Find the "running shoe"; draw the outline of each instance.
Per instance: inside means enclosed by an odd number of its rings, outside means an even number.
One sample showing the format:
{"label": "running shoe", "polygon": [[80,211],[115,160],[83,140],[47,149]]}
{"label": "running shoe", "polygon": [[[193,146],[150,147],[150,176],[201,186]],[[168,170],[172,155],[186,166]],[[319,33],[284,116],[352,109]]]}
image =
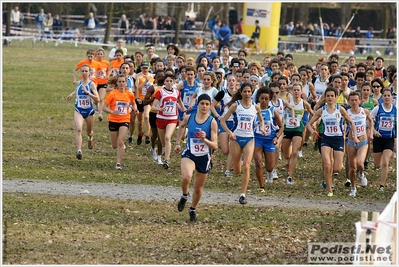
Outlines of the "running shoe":
{"label": "running shoe", "polygon": [[151,147],[150,150],[152,159],[155,161],[157,161],[158,156],[157,153],[156,149]]}
{"label": "running shoe", "polygon": [[338,176],[339,173],[333,173],[333,176]]}
{"label": "running shoe", "polygon": [[366,178],[364,173],[360,174],[361,173],[358,173],[358,177],[359,177],[361,181],[361,185],[364,187],[366,187],[368,183],[367,178]]}
{"label": "running shoe", "polygon": [[350,187],[351,186],[351,182],[350,179],[347,178],[345,184],[346,187]]}
{"label": "running shoe", "polygon": [[195,210],[189,209],[189,214],[191,223],[192,222],[196,222],[197,220],[197,215]]}
{"label": "running shoe", "polygon": [[278,176],[277,169],[273,169],[272,174],[272,178],[273,180],[278,179]]}
{"label": "running shoe", "polygon": [[303,156],[302,150],[299,150],[298,153],[298,157],[300,158],[304,157]]}
{"label": "running shoe", "polygon": [[144,136],[140,135],[137,137],[137,145],[141,145],[142,141],[142,137]]}
{"label": "running shoe", "polygon": [[303,145],[303,147],[307,148],[308,146],[307,142],[304,142]]}
{"label": "running shoe", "polygon": [[90,136],[88,138],[88,148],[91,149],[93,148],[94,144],[93,131]]}
{"label": "running shoe", "polygon": [[349,196],[356,197],[356,195],[357,189],[355,188],[351,188],[351,190]]}
{"label": "running shoe", "polygon": [[313,149],[314,150],[318,150],[318,143],[316,139]]}
{"label": "running shoe", "polygon": [[98,116],[98,120],[101,122],[103,119],[103,115],[101,114]]}
{"label": "running shoe", "polygon": [[163,163],[161,158],[162,157],[158,155],[157,160],[157,164],[159,165],[163,165]]}
{"label": "running shoe", "polygon": [[122,168],[121,169],[121,164],[119,163],[117,163],[115,169],[117,170],[121,170]]}
{"label": "running shoe", "polygon": [[379,191],[382,193],[384,193],[384,186],[380,185]]}
{"label": "running shoe", "polygon": [[166,169],[170,168],[169,167],[169,160],[165,160],[163,164],[163,168]]}
{"label": "running shoe", "polygon": [[328,195],[326,196],[331,197],[333,196],[333,192],[328,192]]}
{"label": "running shoe", "polygon": [[177,208],[178,206],[178,210],[179,212],[183,211],[184,208],[187,201],[187,196],[186,198],[182,196],[180,199],[180,201],[178,203]]}
{"label": "running shoe", "polygon": [[243,205],[246,204],[247,204],[247,200],[246,200],[245,196],[241,195],[239,199],[239,203]]}
{"label": "running shoe", "polygon": [[226,170],[224,174],[225,177],[232,177],[232,176],[229,170]]}
{"label": "running shoe", "polygon": [[268,171],[266,175],[267,179],[267,183],[271,184],[272,182],[273,184],[272,172],[269,173]]}
{"label": "running shoe", "polygon": [[129,136],[128,139],[128,143],[131,144],[132,144],[132,139],[133,141],[132,136]]}
{"label": "running shoe", "polygon": [[[324,180],[323,179],[321,184],[322,188],[326,189],[327,187],[327,186]],[[334,184],[332,184],[332,188],[334,188]]]}
{"label": "running shoe", "polygon": [[266,193],[265,189],[263,188],[259,188],[259,193]]}
{"label": "running shoe", "polygon": [[364,164],[364,170],[368,170],[370,168],[368,167],[369,161],[365,161]]}
{"label": "running shoe", "polygon": [[149,136],[146,136],[145,139],[145,144],[150,144],[150,140]]}
{"label": "running shoe", "polygon": [[288,177],[286,183],[290,185],[293,184],[293,179],[290,177]]}
{"label": "running shoe", "polygon": [[82,159],[82,151],[78,150],[76,154],[77,159],[80,160]]}

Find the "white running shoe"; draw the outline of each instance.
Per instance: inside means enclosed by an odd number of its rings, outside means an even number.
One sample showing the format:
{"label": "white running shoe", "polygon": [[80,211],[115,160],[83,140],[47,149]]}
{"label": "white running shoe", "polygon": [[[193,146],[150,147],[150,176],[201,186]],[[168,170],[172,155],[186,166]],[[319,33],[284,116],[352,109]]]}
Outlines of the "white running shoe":
{"label": "white running shoe", "polygon": [[298,157],[300,158],[304,157],[303,156],[302,150],[299,150],[298,153]]}
{"label": "white running shoe", "polygon": [[355,197],[356,195],[357,189],[355,188],[351,188],[351,192],[350,192],[349,196]]}
{"label": "white running shoe", "polygon": [[232,177],[232,176],[229,170],[226,170],[224,174],[225,177]]}
{"label": "white running shoe", "polygon": [[359,177],[361,181],[361,185],[364,187],[366,187],[368,183],[367,178],[366,178],[364,173],[362,173],[360,174],[359,172],[358,177]]}
{"label": "white running shoe", "polygon": [[162,157],[158,155],[157,158],[157,164],[159,165],[163,165],[163,163],[161,158]]}
{"label": "white running shoe", "polygon": [[152,158],[154,161],[157,161],[158,155],[157,154],[157,150],[156,149],[151,147],[150,149]]}
{"label": "white running shoe", "polygon": [[266,174],[267,179],[267,183],[271,184],[272,182],[273,184],[272,172],[269,173],[268,171]]}
{"label": "white running shoe", "polygon": [[278,179],[278,176],[277,169],[273,169],[272,173],[271,174],[271,178],[274,179]]}

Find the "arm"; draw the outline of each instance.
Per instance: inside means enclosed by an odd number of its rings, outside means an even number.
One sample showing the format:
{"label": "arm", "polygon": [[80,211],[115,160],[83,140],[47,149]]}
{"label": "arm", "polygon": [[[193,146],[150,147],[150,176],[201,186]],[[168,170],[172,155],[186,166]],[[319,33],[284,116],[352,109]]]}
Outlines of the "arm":
{"label": "arm", "polygon": [[[293,118],[295,118],[295,112],[293,107],[285,100],[284,101],[284,107],[290,109],[292,119]],[[297,123],[295,122],[294,122],[295,124]]]}
{"label": "arm", "polygon": [[256,104],[255,106],[257,113],[258,118],[260,123],[260,131],[262,132],[263,136],[266,136],[266,133],[264,129],[265,129],[263,117],[261,113],[261,112],[259,104]]}
{"label": "arm", "polygon": [[201,131],[201,139],[210,149],[215,150],[217,149],[218,145],[218,127],[217,123],[215,119],[212,119],[211,124],[211,138],[210,140],[206,138],[206,133],[203,131]]}
{"label": "arm", "polygon": [[307,84],[309,85],[309,91],[311,94],[312,99],[314,102],[317,98],[316,91],[315,93],[314,85],[311,83]]}
{"label": "arm", "polygon": [[228,118],[235,112],[237,108],[237,104],[235,103],[233,103],[229,108],[226,114],[221,118],[220,123],[220,124],[224,130],[228,133],[231,140],[235,140],[236,138],[234,134],[227,126],[226,122],[227,118]]}
{"label": "arm", "polygon": [[369,141],[373,140],[373,134],[374,126],[374,122],[370,114],[369,110],[365,109],[364,110],[366,114],[366,119],[368,123],[367,123],[370,129],[368,139]]}
{"label": "arm", "polygon": [[153,85],[151,86],[147,89],[147,91],[145,97],[143,101],[143,106],[148,105],[152,103],[154,99],[152,98],[152,94],[153,94],[155,90]]}
{"label": "arm", "polygon": [[182,80],[181,82],[178,83],[176,87],[177,90],[180,91],[184,88],[184,84]]}
{"label": "arm", "polygon": [[318,109],[314,114],[312,118],[310,120],[306,126],[307,129],[312,136],[314,134],[318,132],[316,132],[316,127],[314,127],[314,123],[320,118],[322,113],[322,109]]}
{"label": "arm", "polygon": [[311,107],[311,106],[308,102],[304,101],[305,110],[309,112],[311,116],[314,116],[314,112],[312,108]]}
{"label": "arm", "polygon": [[318,99],[320,100],[316,100],[317,102],[314,107],[314,110],[318,110],[325,102],[325,98],[324,94]]}
{"label": "arm", "polygon": [[348,114],[345,109],[341,105],[340,110],[340,111],[342,115],[351,126],[351,129],[355,145],[356,145],[360,142],[359,141],[356,134],[356,126],[353,121]]}
{"label": "arm", "polygon": [[179,96],[178,99],[178,103],[177,104],[179,105],[179,109],[184,113],[188,111],[187,110],[184,105],[181,98]]}
{"label": "arm", "polygon": [[[185,132],[186,131],[178,131],[177,136],[176,142],[174,150],[177,153],[181,152],[181,145],[180,147],[181,139],[182,139]],[[184,128],[187,126],[188,122],[188,121],[191,115],[184,117],[182,122],[180,123],[179,124],[179,128],[185,129]]]}
{"label": "arm", "polygon": [[223,116],[220,116],[217,112],[215,108],[219,103],[220,102],[214,99],[211,104],[211,112],[214,116],[220,120],[220,118]]}
{"label": "arm", "polygon": [[79,84],[78,83],[76,76],[78,70],[79,70],[78,66],[76,66],[73,71],[73,84],[75,85]]}
{"label": "arm", "polygon": [[[94,83],[92,82],[90,86],[90,88],[93,92],[93,94],[88,93],[90,94],[89,95],[93,100],[96,105],[99,102],[100,98],[96,87]],[[83,86],[82,88],[84,88]]]}
{"label": "arm", "polygon": [[192,106],[193,106],[197,98],[197,93],[194,93],[192,96],[191,100],[190,101],[189,108],[188,106],[188,111],[191,111],[192,110]]}
{"label": "arm", "polygon": [[277,140],[284,134],[284,128],[283,123],[276,109],[274,109],[274,116],[276,123],[279,127],[279,131],[276,134],[276,138],[275,136],[276,140],[272,143],[277,144]]}
{"label": "arm", "polygon": [[73,99],[72,98],[72,95],[73,97],[76,93],[76,90],[75,90],[70,94],[68,95],[66,99],[69,100]]}

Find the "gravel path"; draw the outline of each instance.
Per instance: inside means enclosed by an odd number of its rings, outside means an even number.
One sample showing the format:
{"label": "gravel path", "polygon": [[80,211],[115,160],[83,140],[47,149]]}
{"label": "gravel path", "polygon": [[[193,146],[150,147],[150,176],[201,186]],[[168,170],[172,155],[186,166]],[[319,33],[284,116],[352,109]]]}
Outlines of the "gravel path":
{"label": "gravel path", "polygon": [[[125,199],[146,200],[150,199],[168,201],[177,203],[181,193],[181,188],[156,186],[124,184],[96,183],[58,182],[35,180],[2,180],[2,186],[3,192],[24,192],[44,194],[69,195],[76,196],[95,196]],[[285,208],[301,208],[331,210],[376,211],[382,212],[387,203],[355,202],[350,202],[337,199],[327,200],[296,198],[273,197],[254,195],[247,195],[248,206],[271,206]],[[205,190],[200,203],[213,204],[223,204],[238,205],[239,193],[223,193],[209,190]]]}

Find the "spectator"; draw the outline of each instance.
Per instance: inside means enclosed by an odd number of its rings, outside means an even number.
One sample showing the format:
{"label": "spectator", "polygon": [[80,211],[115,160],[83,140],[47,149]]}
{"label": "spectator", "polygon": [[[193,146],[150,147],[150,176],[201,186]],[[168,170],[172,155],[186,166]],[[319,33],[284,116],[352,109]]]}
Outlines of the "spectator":
{"label": "spectator", "polygon": [[259,45],[260,31],[259,20],[255,20],[255,30],[252,34],[252,38],[253,38],[255,42],[253,43],[255,43],[256,55],[259,55]]}
{"label": "spectator", "polygon": [[323,33],[324,37],[325,37],[329,35],[329,31],[330,29],[328,24],[327,23],[323,23]]}
{"label": "spectator", "polygon": [[341,36],[342,32],[342,30],[343,30],[341,26],[338,26],[335,31],[334,36],[338,38]]}
{"label": "spectator", "polygon": [[5,25],[7,20],[7,8],[5,7],[3,8],[2,17],[2,21],[3,25]]}
{"label": "spectator", "polygon": [[15,6],[13,10],[11,12],[11,25],[17,27],[21,26],[20,25],[20,20],[21,12],[19,11],[19,7],[17,6]]}
{"label": "spectator", "polygon": [[[322,35],[322,33],[320,27],[319,28],[318,24],[314,24],[314,30],[313,34],[315,37],[313,39],[314,42],[318,43],[318,39],[321,37],[317,37]],[[320,50],[320,46],[318,45],[316,45],[315,48],[316,51],[319,51]]]}
{"label": "spectator", "polygon": [[229,38],[231,34],[231,30],[225,21],[224,23],[223,21],[222,25],[219,30],[218,35],[219,44],[218,49],[218,56],[220,56],[220,51],[222,48],[222,47],[226,46],[230,47],[230,43]]}
{"label": "spectator", "polygon": [[57,38],[58,36],[62,31],[62,26],[63,26],[59,16],[57,13],[53,19],[53,28],[54,34],[55,34]]}
{"label": "spectator", "polygon": [[[95,17],[94,19],[94,14],[91,12],[90,12],[88,17],[84,22],[84,23],[86,27],[86,31],[90,31],[94,30],[99,27],[99,22]],[[88,40],[90,42],[94,41],[94,39],[93,37],[89,37]],[[89,32],[88,34],[90,34]]]}
{"label": "spectator", "polygon": [[39,13],[37,14],[35,19],[37,24],[38,31],[38,35],[40,39],[41,40],[43,36],[42,37],[42,32],[44,29],[43,20],[45,19],[46,15],[44,13],[44,9],[41,9]]}
{"label": "spectator", "polygon": [[[119,20],[117,24],[118,25],[119,33],[121,36],[118,37],[122,39],[125,38],[123,37],[129,35],[126,33],[129,29],[129,25],[130,27],[129,21],[127,19],[125,14],[123,14]],[[126,41],[128,41],[129,37],[126,37]]]}
{"label": "spectator", "polygon": [[[164,25],[164,29],[168,31],[172,31],[173,29],[172,21],[171,17],[168,16]],[[167,36],[166,38],[165,36],[165,41],[163,42],[167,45],[171,43],[171,37]]]}
{"label": "spectator", "polygon": [[334,23],[331,23],[329,29],[328,36],[335,36],[336,30],[337,30]]}
{"label": "spectator", "polygon": [[126,56],[127,54],[127,48],[124,47],[124,41],[121,37],[119,40],[118,38],[117,44],[116,46],[112,48],[109,54],[109,60],[111,61],[117,59],[115,56],[115,51],[119,49],[122,50],[123,54],[123,56]]}
{"label": "spectator", "polygon": [[293,35],[295,28],[293,21],[290,21],[288,24],[287,31],[287,35]]}
{"label": "spectator", "polygon": [[44,18],[43,23],[44,28],[44,32],[46,39],[49,37],[52,39],[53,39],[53,33],[52,29],[53,25],[53,18],[51,13],[48,13],[46,17]]}
{"label": "spectator", "polygon": [[238,23],[237,22],[236,30],[236,34],[242,34],[243,32],[243,19],[242,17]]}
{"label": "spectator", "polygon": [[[374,36],[372,33],[373,29],[373,27],[369,27],[368,31],[366,33],[366,38],[371,40]],[[372,50],[371,43],[368,43],[367,45],[366,52],[370,54],[371,54]]]}
{"label": "spectator", "polygon": [[[195,27],[194,23],[189,16],[186,16],[186,20],[183,27],[184,31],[192,31]],[[189,44],[186,46],[190,47],[194,42],[193,38],[181,38],[183,39],[181,41],[182,45],[186,45],[186,43],[187,39],[189,39]],[[191,35],[194,33],[185,32],[184,35]]]}
{"label": "spectator", "polygon": [[302,21],[298,21],[297,26],[295,29],[295,35],[300,35],[304,34],[305,30],[304,25],[303,27],[303,23]]}

